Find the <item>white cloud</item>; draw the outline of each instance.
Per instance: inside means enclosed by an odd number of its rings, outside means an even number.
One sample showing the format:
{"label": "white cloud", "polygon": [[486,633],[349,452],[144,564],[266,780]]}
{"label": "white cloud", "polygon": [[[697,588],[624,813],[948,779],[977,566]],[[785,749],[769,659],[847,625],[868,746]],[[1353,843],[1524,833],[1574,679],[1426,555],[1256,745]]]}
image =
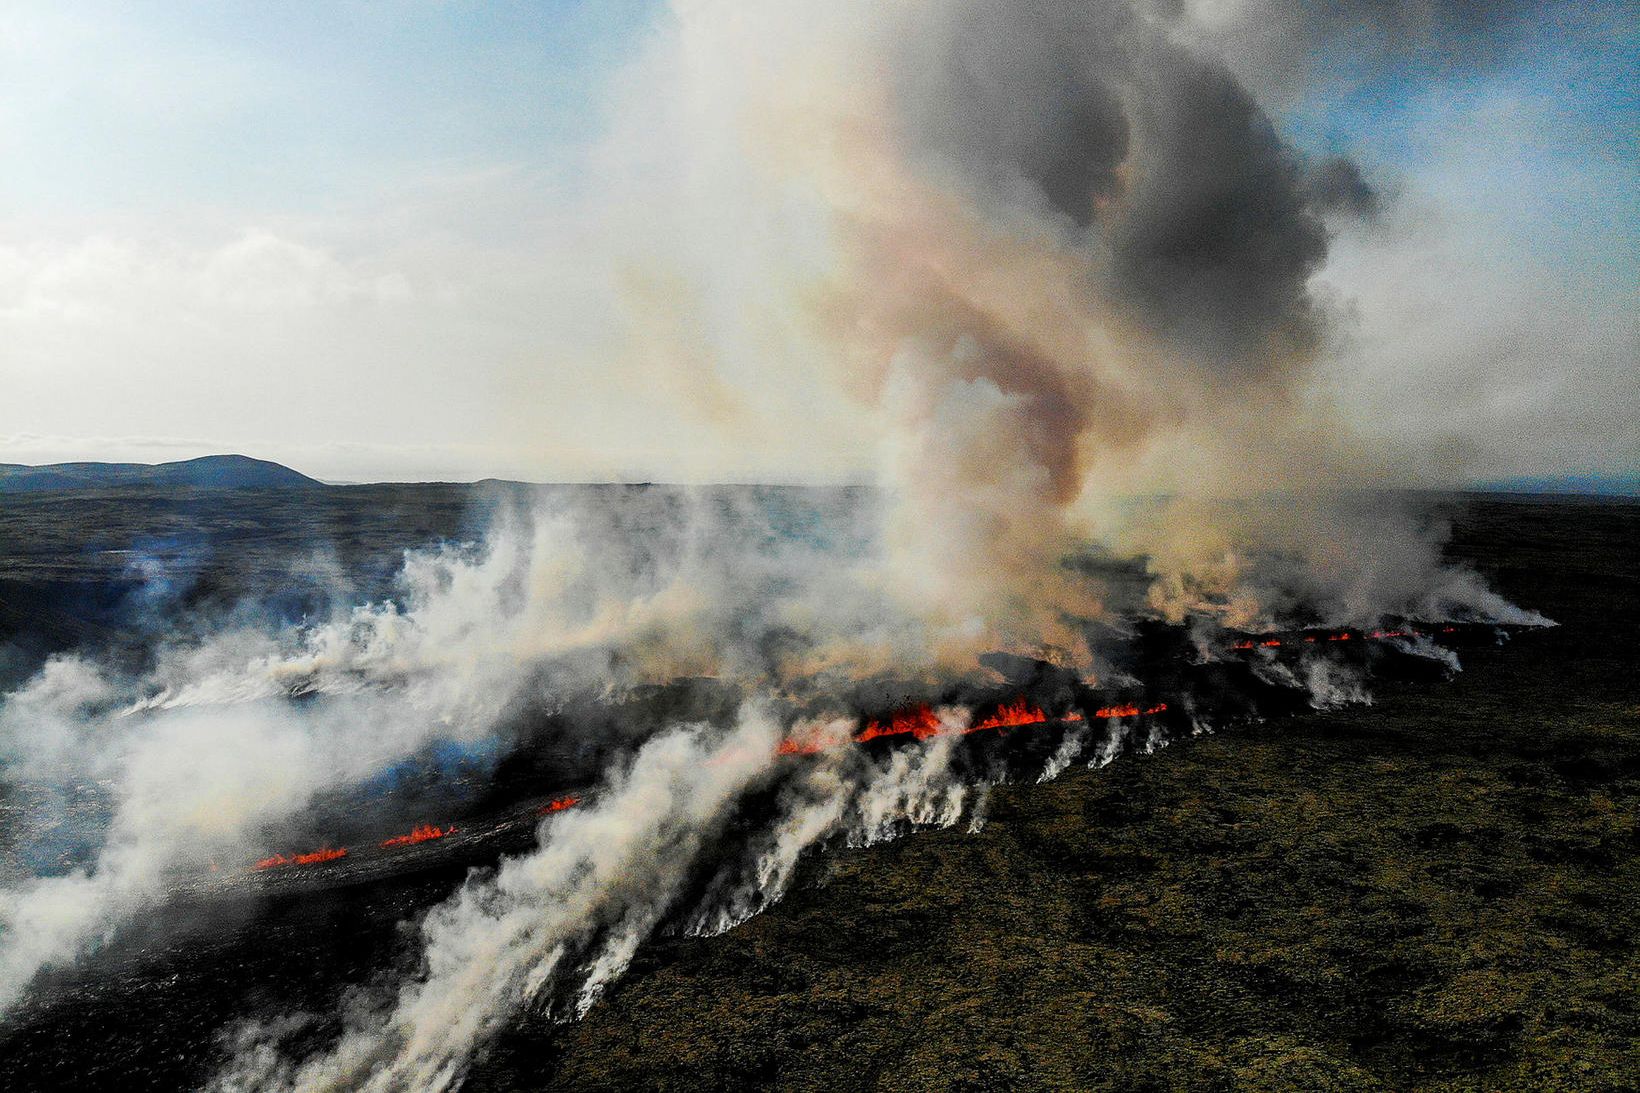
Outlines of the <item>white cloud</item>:
{"label": "white cloud", "polygon": [[1625,224],[1625,168],[1587,156],[1555,135],[1565,121],[1554,109],[1496,85],[1474,95],[1434,98],[1415,127],[1422,135],[1417,159],[1397,177],[1400,193],[1378,228],[1348,231],[1338,239],[1320,283],[1348,309],[1345,343],[1325,379],[1366,434],[1408,467],[1444,480],[1483,480],[1519,475],[1618,473],[1640,466],[1640,387],[1633,378],[1640,361],[1640,281]]}

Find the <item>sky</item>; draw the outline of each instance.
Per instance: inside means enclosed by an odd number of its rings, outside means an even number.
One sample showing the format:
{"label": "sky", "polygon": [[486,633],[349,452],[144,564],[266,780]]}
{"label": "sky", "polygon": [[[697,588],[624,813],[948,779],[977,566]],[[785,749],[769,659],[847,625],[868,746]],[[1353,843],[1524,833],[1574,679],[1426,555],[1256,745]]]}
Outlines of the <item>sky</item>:
{"label": "sky", "polygon": [[[652,217],[734,232],[733,215],[608,196],[642,160],[609,151],[624,116],[677,108],[647,55],[676,15],[656,0],[546,0],[539,2],[52,3],[10,0],[0,14],[0,463],[101,459],[159,461],[227,451],[274,459],[324,479],[856,479],[872,474],[871,422],[847,391],[799,369],[768,379],[687,359],[672,328],[723,327],[722,294],[624,260]],[[1348,22],[1262,31],[1256,4],[1201,3],[1176,33],[1238,73],[1288,141],[1308,157],[1350,156],[1377,197],[1374,215],[1338,225],[1312,289],[1339,319],[1316,373],[1319,391],[1405,475],[1443,484],[1551,478],[1591,481],[1640,478],[1640,124],[1637,17],[1627,4],[1535,5],[1506,33],[1477,27],[1403,55]]]}

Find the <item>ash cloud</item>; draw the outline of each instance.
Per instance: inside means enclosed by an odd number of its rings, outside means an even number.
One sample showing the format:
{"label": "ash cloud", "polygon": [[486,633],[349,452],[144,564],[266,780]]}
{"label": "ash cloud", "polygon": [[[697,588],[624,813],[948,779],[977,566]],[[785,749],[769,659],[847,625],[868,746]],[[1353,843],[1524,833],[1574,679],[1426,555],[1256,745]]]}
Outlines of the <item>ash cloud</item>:
{"label": "ash cloud", "polygon": [[1309,182],[1311,200],[1316,207],[1324,211],[1344,214],[1368,223],[1377,222],[1381,212],[1381,197],[1379,191],[1368,183],[1357,163],[1345,156],[1331,156],[1317,164],[1311,172]]}
{"label": "ash cloud", "polygon": [[968,3],[935,8],[926,28],[914,21],[905,32],[919,55],[900,65],[901,138],[910,149],[926,149],[984,194],[982,214],[991,216],[1037,191],[1049,211],[1061,213],[1079,230],[1067,241],[1085,260],[1087,286],[1131,321],[1174,344],[1192,361],[1253,372],[1311,350],[1318,321],[1305,284],[1326,254],[1326,232],[1310,203],[1302,162],[1282,141],[1253,97],[1221,66],[1180,49],[1122,4]]}

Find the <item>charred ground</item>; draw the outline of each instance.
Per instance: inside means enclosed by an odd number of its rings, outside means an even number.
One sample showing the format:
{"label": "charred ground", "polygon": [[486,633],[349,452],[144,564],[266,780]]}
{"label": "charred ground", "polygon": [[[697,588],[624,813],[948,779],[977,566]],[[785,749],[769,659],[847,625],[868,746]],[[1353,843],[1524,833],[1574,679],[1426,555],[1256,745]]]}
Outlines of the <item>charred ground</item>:
{"label": "charred ground", "polygon": [[[1468,652],[1455,680],[1380,685],[1375,706],[1238,727],[1044,785],[997,789],[983,833],[933,832],[867,851],[822,854],[784,903],[721,938],[661,940],[578,1026],[525,1018],[480,1062],[467,1088],[958,1088],[1620,1088],[1640,1064],[1637,819],[1640,814],[1639,505],[1540,498],[1469,498],[1456,504],[1452,554],[1476,564],[1503,593],[1563,624]],[[456,863],[393,881],[239,906],[240,928],[224,932],[222,907],[203,910],[196,930],[130,936],[85,976],[59,976],[0,1033],[0,1083],[9,1088],[179,1088],[209,1073],[223,1021],[267,1009],[330,1008],[337,990],[411,954],[392,922],[442,896],[461,875]],[[230,602],[288,546],[323,534],[359,588],[386,581],[402,548],[466,533],[474,517],[471,493],[455,487],[377,487],[296,500],[277,491],[226,498],[103,495],[0,511],[0,618],[21,659],[87,634],[109,641],[142,624],[128,597],[152,594],[116,552],[178,541],[202,560],[178,602]]]}

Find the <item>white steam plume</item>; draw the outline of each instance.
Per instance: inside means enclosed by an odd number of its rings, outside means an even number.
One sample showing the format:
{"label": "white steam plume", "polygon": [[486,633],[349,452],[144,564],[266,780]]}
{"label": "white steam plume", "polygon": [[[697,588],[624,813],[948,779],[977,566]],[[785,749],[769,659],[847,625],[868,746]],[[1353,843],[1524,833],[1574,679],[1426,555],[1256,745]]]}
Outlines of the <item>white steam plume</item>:
{"label": "white steam plume", "polygon": [[[706,864],[742,795],[768,777],[781,726],[751,707],[727,735],[702,727],[677,729],[647,743],[588,808],[544,822],[537,851],[504,862],[493,875],[478,875],[422,921],[425,968],[378,1008],[362,1006],[332,1049],[305,1061],[289,1061],[278,1050],[277,1037],[298,1023],[280,1019],[239,1035],[236,1056],[214,1083],[218,1091],[273,1090],[439,1091],[459,1084],[476,1050],[525,1007],[552,1009],[556,994],[569,993],[568,1012],[581,1016],[676,905],[694,872]],[[722,870],[685,928],[692,933],[714,933],[731,927],[783,895],[802,851],[829,837],[865,845],[915,825],[949,826],[960,817],[972,790],[954,777],[949,764],[954,736],[942,736],[923,747],[896,752],[881,766],[848,748],[829,752],[781,793],[780,816],[750,844],[737,868]]]}
{"label": "white steam plume", "polygon": [[[159,652],[153,670],[133,681],[78,657],[58,658],[0,704],[0,775],[15,803],[7,841],[14,846],[59,823],[73,801],[81,801],[72,825],[102,844],[92,860],[67,870],[0,878],[0,1013],[16,1003],[40,969],[66,964],[107,939],[122,923],[210,864],[259,857],[268,836],[326,792],[355,785],[439,742],[468,744],[495,739],[513,702],[529,688],[538,700],[702,672],[752,680],[845,665],[913,660],[915,629],[880,612],[866,582],[856,582],[847,556],[773,534],[750,509],[723,514],[701,498],[673,497],[668,505],[639,501],[620,513],[555,509],[500,519],[483,549],[448,548],[406,555],[401,600],[340,610],[330,619],[281,632],[238,628]],[[842,649],[824,644],[841,632],[852,636]]]}

